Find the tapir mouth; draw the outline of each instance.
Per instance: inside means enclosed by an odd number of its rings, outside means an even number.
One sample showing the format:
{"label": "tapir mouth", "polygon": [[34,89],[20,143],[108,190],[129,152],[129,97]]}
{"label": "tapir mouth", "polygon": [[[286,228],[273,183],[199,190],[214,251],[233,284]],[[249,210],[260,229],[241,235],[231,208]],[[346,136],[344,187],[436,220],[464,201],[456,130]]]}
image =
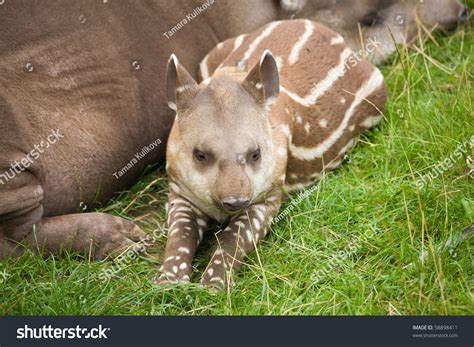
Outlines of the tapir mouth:
{"label": "tapir mouth", "polygon": [[217,206],[218,205],[221,210],[227,214],[232,215],[237,214],[243,211],[247,208],[248,208],[251,202],[249,199],[244,199],[240,198],[242,199],[229,199],[222,201],[216,201]]}

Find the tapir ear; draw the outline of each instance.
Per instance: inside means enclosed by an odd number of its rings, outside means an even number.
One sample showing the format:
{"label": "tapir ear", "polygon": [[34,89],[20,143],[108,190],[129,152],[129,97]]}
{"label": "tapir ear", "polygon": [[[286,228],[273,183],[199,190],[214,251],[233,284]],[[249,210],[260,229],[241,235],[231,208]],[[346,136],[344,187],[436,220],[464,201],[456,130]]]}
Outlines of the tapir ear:
{"label": "tapir ear", "polygon": [[265,50],[263,53],[259,62],[248,74],[243,83],[243,87],[256,99],[258,103],[268,105],[275,101],[279,93],[279,74],[277,64],[273,56],[269,50]]}
{"label": "tapir ear", "polygon": [[186,101],[196,95],[197,91],[197,83],[189,73],[178,61],[177,57],[173,53],[168,60],[166,79],[166,93],[168,105],[170,108],[176,111],[184,106]]}
{"label": "tapir ear", "polygon": [[306,0],[280,0],[280,4],[284,11],[293,12],[297,12],[301,10],[305,5],[306,4]]}

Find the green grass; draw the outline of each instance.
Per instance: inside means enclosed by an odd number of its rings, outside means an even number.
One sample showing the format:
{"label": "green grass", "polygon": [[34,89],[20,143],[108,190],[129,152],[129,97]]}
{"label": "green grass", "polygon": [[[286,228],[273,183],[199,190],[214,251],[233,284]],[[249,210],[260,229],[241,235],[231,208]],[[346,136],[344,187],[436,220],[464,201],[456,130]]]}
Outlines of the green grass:
{"label": "green grass", "polygon": [[[114,267],[113,261],[92,262],[68,253],[53,258],[43,259],[27,253],[19,259],[10,259],[0,264],[0,313],[6,315],[24,314],[63,315],[75,314],[86,315],[270,315],[437,315],[474,313],[474,259],[472,234],[459,241],[462,230],[474,221],[474,187],[467,156],[474,154],[469,146],[464,147],[466,153],[441,175],[421,189],[416,188],[418,178],[432,171],[437,162],[449,157],[458,146],[474,135],[472,95],[473,59],[472,28],[468,25],[449,36],[438,35],[418,45],[423,52],[401,48],[391,61],[382,67],[390,91],[384,124],[364,136],[348,157],[350,161],[320,181],[312,194],[276,225],[236,275],[233,291],[213,294],[196,284],[180,285],[170,289],[154,286],[151,280],[159,266],[166,239],[160,232],[164,225],[164,206],[167,188],[163,169],[148,174],[130,191],[122,194],[100,210],[132,219],[157,238],[147,255],[121,265],[112,280],[102,281],[100,272]],[[210,256],[211,234],[197,253],[192,281],[196,283]]]}

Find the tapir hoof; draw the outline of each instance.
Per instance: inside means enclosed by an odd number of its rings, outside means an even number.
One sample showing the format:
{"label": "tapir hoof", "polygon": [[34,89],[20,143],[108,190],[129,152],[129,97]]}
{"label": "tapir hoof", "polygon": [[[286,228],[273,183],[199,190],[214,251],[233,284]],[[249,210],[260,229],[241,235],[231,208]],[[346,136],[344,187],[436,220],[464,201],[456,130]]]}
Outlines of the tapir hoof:
{"label": "tapir hoof", "polygon": [[222,277],[213,277],[207,276],[206,271],[201,279],[201,283],[211,292],[215,293],[223,290],[226,288],[225,281]]}
{"label": "tapir hoof", "polygon": [[182,283],[188,283],[190,282],[189,275],[186,275],[180,278],[178,277],[172,273],[164,272],[160,272],[156,277],[154,281],[156,285],[168,285]]}
{"label": "tapir hoof", "polygon": [[109,257],[116,257],[131,251],[136,254],[144,252],[150,238],[140,227],[129,221],[116,217],[110,216],[112,217],[121,219],[116,229],[107,230],[107,235],[96,243],[96,246],[94,254],[94,259],[99,260]]}

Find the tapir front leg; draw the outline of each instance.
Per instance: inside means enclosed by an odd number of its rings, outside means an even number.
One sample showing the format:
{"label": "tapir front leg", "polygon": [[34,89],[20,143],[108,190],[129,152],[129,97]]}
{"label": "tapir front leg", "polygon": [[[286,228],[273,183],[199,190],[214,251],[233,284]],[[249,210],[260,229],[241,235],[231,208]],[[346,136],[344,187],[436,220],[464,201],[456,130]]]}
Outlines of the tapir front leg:
{"label": "tapir front leg", "polygon": [[204,231],[208,224],[209,219],[188,201],[182,197],[170,191],[169,196],[168,225],[168,236],[163,263],[160,269],[160,274],[156,281],[157,284],[181,282],[189,282],[190,278],[192,261],[197,248],[199,244],[202,240]]}
{"label": "tapir front leg", "polygon": [[201,282],[206,285],[210,285],[222,288],[230,283],[232,271],[236,270],[250,252],[254,250],[258,241],[262,239],[267,233],[272,219],[279,209],[281,202],[281,193],[278,191],[268,197],[264,203],[254,204],[235,217],[231,219],[228,226],[222,230],[217,235],[217,245],[210,262],[203,274]]}

